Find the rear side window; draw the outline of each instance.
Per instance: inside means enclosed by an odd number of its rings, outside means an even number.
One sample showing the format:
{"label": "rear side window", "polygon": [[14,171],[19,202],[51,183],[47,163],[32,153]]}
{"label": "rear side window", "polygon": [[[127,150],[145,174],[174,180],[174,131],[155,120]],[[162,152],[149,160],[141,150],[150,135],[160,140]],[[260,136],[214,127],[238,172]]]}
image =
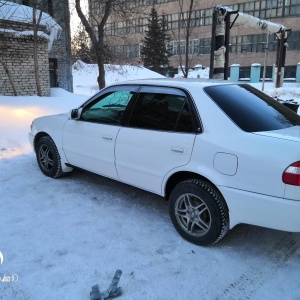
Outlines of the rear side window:
{"label": "rear side window", "polygon": [[203,89],[227,115],[227,116],[243,130],[247,132],[255,132],[277,130],[298,125],[300,125],[300,116],[294,113],[289,109],[263,93],[249,85],[221,85],[217,86],[210,86]]}
{"label": "rear side window", "polygon": [[188,132],[195,132],[195,127],[189,105],[185,96],[172,94],[158,93],[143,93],[142,91],[139,95],[134,106],[128,126],[132,127],[146,129],[167,131]]}

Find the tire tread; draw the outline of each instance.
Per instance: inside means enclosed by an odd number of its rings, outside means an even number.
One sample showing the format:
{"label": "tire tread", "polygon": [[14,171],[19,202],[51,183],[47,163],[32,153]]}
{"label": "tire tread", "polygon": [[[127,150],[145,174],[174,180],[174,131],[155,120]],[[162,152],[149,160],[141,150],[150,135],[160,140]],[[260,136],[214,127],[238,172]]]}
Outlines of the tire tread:
{"label": "tire tread", "polygon": [[[196,186],[202,189],[211,196],[217,205],[218,209],[220,213],[220,218],[221,224],[219,232],[214,240],[210,242],[206,242],[198,241],[198,242],[190,240],[188,240],[192,242],[199,245],[205,245],[214,244],[221,240],[226,234],[228,232],[229,228],[229,213],[228,208],[225,201],[223,197],[217,189],[217,188],[208,182],[200,179],[194,178],[195,179],[190,179],[183,181],[175,186],[174,190],[178,190],[179,189],[183,186],[187,184],[191,184]],[[184,239],[186,237],[179,232]],[[172,220],[172,221],[175,226],[173,218]],[[173,192],[172,192],[170,197],[171,197]]]}
{"label": "tire tread", "polygon": [[[42,142],[47,143],[45,144],[49,143],[52,146],[55,153],[52,154],[56,156],[57,164],[57,168],[55,174],[50,176],[50,175],[45,174],[45,172],[43,172],[45,175],[53,178],[57,178],[61,176],[64,172],[62,170],[61,163],[61,159],[57,148],[54,142],[50,136],[43,136],[37,141],[37,145]],[[37,154],[38,156],[38,153]]]}

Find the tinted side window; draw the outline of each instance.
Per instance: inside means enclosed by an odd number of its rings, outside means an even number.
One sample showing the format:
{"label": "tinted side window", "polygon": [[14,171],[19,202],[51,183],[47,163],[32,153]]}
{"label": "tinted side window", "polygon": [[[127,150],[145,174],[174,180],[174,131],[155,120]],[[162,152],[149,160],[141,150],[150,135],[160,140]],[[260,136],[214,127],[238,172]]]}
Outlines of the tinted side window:
{"label": "tinted side window", "polygon": [[123,114],[130,100],[133,96],[135,92],[127,91],[113,91],[115,92],[110,92],[103,95],[98,98],[86,106],[82,112],[81,119],[85,121],[96,122],[110,124],[120,124],[122,119]]}
{"label": "tinted side window", "polygon": [[212,86],[204,88],[205,91],[214,101],[228,116],[236,124],[243,130],[249,132],[255,132],[276,130],[298,125],[300,124],[300,117],[289,109],[265,94],[249,85],[220,85],[218,86]]}
{"label": "tinted side window", "polygon": [[134,127],[146,129],[169,131],[190,132],[194,132],[194,127],[193,118],[185,96],[160,93],[140,93],[135,103],[129,123],[129,127]]}

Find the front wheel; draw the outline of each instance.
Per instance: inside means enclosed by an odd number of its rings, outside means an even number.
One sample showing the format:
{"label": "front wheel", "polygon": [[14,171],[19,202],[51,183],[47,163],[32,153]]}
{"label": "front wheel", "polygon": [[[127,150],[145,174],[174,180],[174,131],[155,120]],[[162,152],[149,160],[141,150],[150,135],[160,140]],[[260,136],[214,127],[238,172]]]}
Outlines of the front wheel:
{"label": "front wheel", "polygon": [[195,179],[191,179],[183,182],[177,185],[172,192],[169,199],[169,211],[172,222],[175,228],[183,238],[192,243],[203,246],[209,245],[217,242],[225,235],[229,227],[229,216],[227,207],[224,199],[217,189],[212,185],[203,180]]}
{"label": "front wheel", "polygon": [[36,155],[38,164],[43,174],[52,178],[56,178],[60,176],[63,172],[61,167],[61,163],[59,154],[56,146],[52,139],[48,136],[44,136],[37,141],[36,148]]}

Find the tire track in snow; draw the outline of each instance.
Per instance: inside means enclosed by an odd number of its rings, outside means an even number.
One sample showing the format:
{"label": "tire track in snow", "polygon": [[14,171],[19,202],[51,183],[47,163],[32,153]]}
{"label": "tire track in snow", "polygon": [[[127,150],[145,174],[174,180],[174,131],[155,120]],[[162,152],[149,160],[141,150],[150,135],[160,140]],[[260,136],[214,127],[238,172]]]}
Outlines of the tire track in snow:
{"label": "tire track in snow", "polygon": [[264,272],[263,269],[259,269],[255,267],[250,267],[248,272],[244,273],[236,280],[232,283],[227,286],[216,299],[251,299],[255,295],[256,291],[263,287],[272,277],[270,274],[274,274],[283,266],[287,263],[287,262],[295,253],[300,247],[300,240],[295,239],[290,235],[287,236],[279,241],[275,242],[266,249],[265,254],[270,259],[271,267],[269,267],[267,272]]}

